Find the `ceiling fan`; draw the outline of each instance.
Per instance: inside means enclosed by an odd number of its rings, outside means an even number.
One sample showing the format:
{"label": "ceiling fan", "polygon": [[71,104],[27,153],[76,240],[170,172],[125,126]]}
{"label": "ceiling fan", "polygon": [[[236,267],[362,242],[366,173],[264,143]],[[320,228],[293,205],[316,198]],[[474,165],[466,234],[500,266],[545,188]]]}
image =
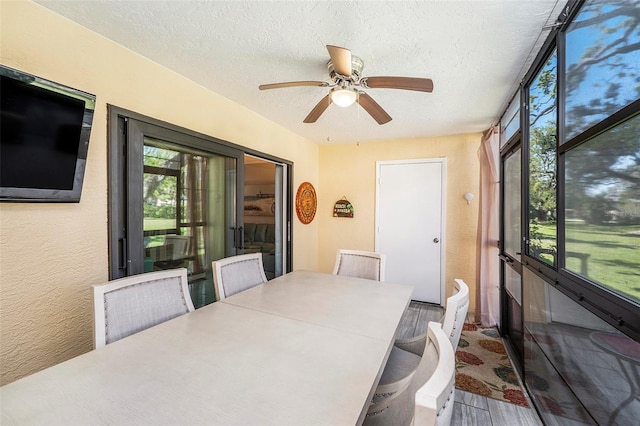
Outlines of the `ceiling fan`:
{"label": "ceiling fan", "polygon": [[312,110],[302,122],[307,123],[314,123],[328,107],[332,103],[342,107],[347,107],[356,102],[365,109],[380,126],[392,120],[391,116],[371,97],[361,89],[367,89],[386,88],[419,91],[424,92],[433,92],[433,83],[431,79],[423,78],[385,76],[365,77],[361,74],[364,64],[360,58],[351,54],[350,50],[338,46],[326,45],[331,59],[327,63],[331,82],[319,81],[295,81],[260,85],[259,89],[264,90],[289,87],[304,86],[331,87],[330,91]]}

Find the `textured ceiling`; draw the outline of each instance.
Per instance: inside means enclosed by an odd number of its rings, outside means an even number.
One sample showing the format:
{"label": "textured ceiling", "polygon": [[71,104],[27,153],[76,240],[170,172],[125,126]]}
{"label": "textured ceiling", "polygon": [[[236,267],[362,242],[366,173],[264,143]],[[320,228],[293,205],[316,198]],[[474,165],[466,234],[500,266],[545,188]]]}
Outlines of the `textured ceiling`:
{"label": "textured ceiling", "polygon": [[[554,22],[566,0],[486,1],[203,1],[53,1],[35,0],[39,4],[84,26],[317,143],[367,142],[371,140],[433,136],[483,131],[492,125],[505,108],[546,35],[544,27]],[[347,109],[331,105],[315,124],[303,124],[303,119],[329,89],[318,87],[297,87],[263,91],[257,90],[260,84],[301,80],[328,80],[326,65],[328,58],[327,43],[347,48],[364,61],[363,76],[389,75],[432,78],[434,85],[433,93],[386,89],[366,90],[394,119],[385,125],[378,125],[357,103]]]}

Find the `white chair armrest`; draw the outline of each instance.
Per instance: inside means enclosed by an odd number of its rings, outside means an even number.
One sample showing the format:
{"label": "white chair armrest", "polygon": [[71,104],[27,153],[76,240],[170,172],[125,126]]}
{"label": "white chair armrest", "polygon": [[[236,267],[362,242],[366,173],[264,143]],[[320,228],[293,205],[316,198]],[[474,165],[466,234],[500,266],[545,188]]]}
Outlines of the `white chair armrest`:
{"label": "white chair armrest", "polygon": [[394,344],[395,346],[399,348],[415,354],[421,357],[423,355],[426,343],[427,333],[407,339],[397,339]]}
{"label": "white chair armrest", "polygon": [[405,378],[396,382],[385,385],[381,385],[376,389],[376,393],[368,409],[367,414],[372,414],[377,413],[385,409],[399,396],[406,390],[414,377],[415,371]]}

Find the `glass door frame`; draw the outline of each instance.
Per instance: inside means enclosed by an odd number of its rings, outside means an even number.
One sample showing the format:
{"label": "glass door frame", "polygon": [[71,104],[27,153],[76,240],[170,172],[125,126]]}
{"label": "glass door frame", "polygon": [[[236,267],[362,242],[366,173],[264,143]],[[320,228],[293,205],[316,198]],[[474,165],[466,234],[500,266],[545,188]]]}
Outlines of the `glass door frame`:
{"label": "glass door frame", "polygon": [[[511,329],[512,320],[517,321],[523,334],[524,330],[523,304],[522,299],[522,281],[523,225],[522,206],[524,202],[522,180],[522,173],[520,173],[520,197],[520,231],[518,251],[515,257],[505,249],[507,234],[505,227],[505,199],[507,187],[506,182],[506,160],[519,153],[521,170],[523,165],[523,157],[521,132],[516,132],[501,151],[500,156],[500,250],[499,254],[500,262],[500,296],[501,334],[511,346],[516,355],[515,364],[522,375],[523,370],[524,344],[524,335],[514,335]],[[520,278],[520,292],[521,296],[520,307],[520,313],[518,318],[511,318],[512,312],[509,308],[510,304],[515,298],[507,289],[507,268],[512,269]]]}
{"label": "glass door frame", "polygon": [[[519,259],[514,257],[505,250],[505,232],[504,225],[505,221],[504,204],[506,185],[504,184],[505,180],[505,169],[504,165],[507,159],[514,155],[519,151],[522,171],[522,165],[523,155],[520,136],[519,132],[507,146],[502,151],[500,155],[500,214],[500,255],[507,258],[500,261],[515,264],[514,268],[518,273],[522,274],[522,260],[523,220],[522,209],[520,209],[521,213],[520,222],[520,251],[515,254],[521,257]],[[521,204],[523,201],[522,180],[521,178],[520,193]]]}
{"label": "glass door frame", "polygon": [[[284,272],[290,272],[292,268],[292,237],[291,233],[292,207],[292,162],[211,137],[108,104],[109,131],[108,140],[109,180],[108,184],[109,266],[109,279],[113,280],[122,277],[142,273],[144,268],[144,251],[143,238],[128,238],[128,235],[143,235],[143,221],[131,221],[127,208],[142,199],[142,184],[129,184],[128,176],[143,176],[142,150],[144,145],[144,136],[164,140],[188,147],[236,159],[237,166],[235,206],[236,229],[230,229],[228,241],[242,236],[237,229],[242,226],[244,218],[243,205],[244,155],[248,154],[282,164],[286,170],[286,193],[283,200],[285,221],[287,225],[283,253]],[[242,241],[227,247],[228,255],[241,254]]]}

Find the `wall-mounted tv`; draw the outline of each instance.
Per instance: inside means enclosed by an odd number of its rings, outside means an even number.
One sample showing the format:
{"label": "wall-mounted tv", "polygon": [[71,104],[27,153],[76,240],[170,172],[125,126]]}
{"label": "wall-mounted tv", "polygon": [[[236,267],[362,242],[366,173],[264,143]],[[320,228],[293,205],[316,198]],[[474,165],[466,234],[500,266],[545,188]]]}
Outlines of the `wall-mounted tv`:
{"label": "wall-mounted tv", "polygon": [[9,202],[79,202],[83,183],[89,140],[95,105],[95,96],[69,87],[0,65],[0,201]]}

